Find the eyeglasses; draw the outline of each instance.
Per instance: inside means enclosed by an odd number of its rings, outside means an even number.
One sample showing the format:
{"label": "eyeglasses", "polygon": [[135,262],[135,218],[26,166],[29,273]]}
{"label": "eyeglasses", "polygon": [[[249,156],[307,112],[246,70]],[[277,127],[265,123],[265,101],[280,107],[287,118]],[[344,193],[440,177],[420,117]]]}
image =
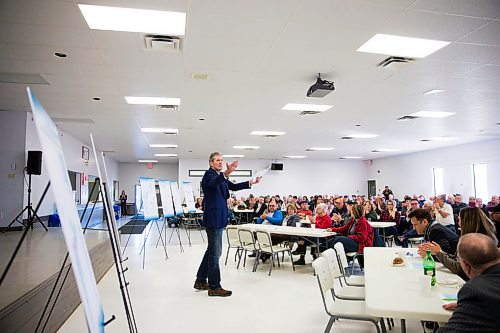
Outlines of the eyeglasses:
{"label": "eyeglasses", "polygon": [[336,201],[334,201],[334,204],[342,204],[342,202]]}

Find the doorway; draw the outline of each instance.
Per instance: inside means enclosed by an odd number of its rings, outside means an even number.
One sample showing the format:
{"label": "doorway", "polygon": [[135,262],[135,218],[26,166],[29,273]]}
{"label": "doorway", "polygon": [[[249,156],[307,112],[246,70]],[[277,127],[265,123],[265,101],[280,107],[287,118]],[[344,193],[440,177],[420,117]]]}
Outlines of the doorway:
{"label": "doorway", "polygon": [[368,180],[368,198],[372,198],[371,197],[376,195],[376,181],[374,180]]}

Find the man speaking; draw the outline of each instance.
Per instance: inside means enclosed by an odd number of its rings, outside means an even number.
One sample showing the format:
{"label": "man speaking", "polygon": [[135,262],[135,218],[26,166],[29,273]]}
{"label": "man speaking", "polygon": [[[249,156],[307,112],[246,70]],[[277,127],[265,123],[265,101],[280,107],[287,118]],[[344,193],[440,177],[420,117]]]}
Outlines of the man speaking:
{"label": "man speaking", "polygon": [[228,177],[238,167],[238,161],[234,161],[228,165],[226,162],[226,170],[222,173],[223,163],[222,155],[218,152],[213,152],[209,158],[209,164],[210,168],[206,171],[202,179],[201,185],[204,194],[203,223],[207,234],[208,246],[198,270],[194,288],[198,290],[208,290],[208,295],[224,297],[231,296],[232,292],[221,287],[219,260],[222,253],[222,236],[224,228],[227,224],[227,200],[229,197],[229,190],[234,191],[251,188],[252,185],[258,183],[261,177],[244,182],[234,184],[228,181]]}

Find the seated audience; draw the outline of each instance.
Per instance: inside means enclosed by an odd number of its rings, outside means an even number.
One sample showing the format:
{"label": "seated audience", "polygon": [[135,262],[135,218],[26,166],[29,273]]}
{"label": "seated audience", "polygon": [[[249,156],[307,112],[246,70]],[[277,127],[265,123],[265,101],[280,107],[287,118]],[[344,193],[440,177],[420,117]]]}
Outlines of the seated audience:
{"label": "seated audience", "polygon": [[376,207],[376,211],[377,215],[380,215],[382,211],[384,211],[386,208],[386,204],[385,206],[384,199],[380,196],[375,196],[374,198]]}
{"label": "seated audience", "polygon": [[374,206],[371,201],[367,200],[365,200],[362,204],[364,208],[364,215],[367,220],[372,221],[377,221],[378,219],[377,213],[375,211]]}
{"label": "seated audience", "polygon": [[309,210],[309,205],[307,201],[302,201],[300,204],[300,208],[297,212],[298,215],[301,220],[310,219],[308,220],[312,223],[314,223],[314,219],[313,214],[311,210]]}
{"label": "seated audience", "polygon": [[346,220],[349,215],[349,212],[343,197],[338,197],[334,199],[334,207],[331,212],[330,216],[335,227],[336,226],[343,226]]}
{"label": "seated audience", "polygon": [[396,226],[385,228],[385,235],[397,235],[398,233],[398,229],[400,225],[401,216],[399,211],[397,211],[394,205],[393,201],[389,200],[386,203],[387,209],[383,211],[381,215],[379,220],[382,222],[395,222]]}
{"label": "seated audience", "polygon": [[480,234],[472,233],[462,236],[458,245],[458,253],[459,261],[463,271],[469,276],[470,280],[462,287],[458,293],[458,302],[442,306],[446,309],[453,310],[453,314],[446,325],[438,329],[437,333],[458,332],[468,333],[471,332],[500,332],[500,318],[499,314],[500,304],[500,253],[494,242],[490,237]]}
{"label": "seated audience", "polygon": [[263,196],[260,196],[258,199],[257,203],[255,204],[253,208],[254,212],[254,217],[258,217],[262,215],[267,208],[267,205]]}
{"label": "seated audience", "polygon": [[436,197],[436,202],[434,205],[434,212],[436,217],[436,221],[454,232],[456,232],[455,224],[453,216],[453,210],[451,206],[445,202],[445,195],[440,195]]}
{"label": "seated audience", "polygon": [[274,199],[269,202],[268,206],[268,210],[264,211],[264,212],[257,220],[257,224],[265,224],[282,225],[283,219],[283,215],[281,211],[277,209],[277,205]]}
{"label": "seated audience", "polygon": [[469,202],[468,206],[471,207],[476,207],[476,198],[472,196],[469,197]]}
{"label": "seated audience", "polygon": [[[443,251],[449,254],[453,254],[455,253],[458,240],[458,235],[454,232],[444,226],[436,221],[432,221],[431,217],[428,211],[424,209],[416,209],[411,212],[409,216],[414,229],[418,235],[423,235],[425,242],[434,242],[438,243]],[[426,253],[420,246],[419,249],[419,253],[423,258]]]}
{"label": "seated audience", "polygon": [[462,200],[463,200],[461,194],[457,194],[459,193],[455,194],[455,202],[452,206],[454,218],[456,223],[458,223],[458,217],[459,211],[463,208],[467,207],[467,204],[463,203]]}
{"label": "seated audience", "polygon": [[339,234],[333,240],[328,242],[328,247],[333,248],[336,243],[341,242],[343,245],[346,252],[354,252],[363,253],[365,247],[373,247],[374,232],[373,228],[369,225],[367,220],[363,215],[364,211],[362,205],[354,205],[352,208],[352,218],[344,226],[328,228],[327,231],[335,232]]}
{"label": "seated audience", "polygon": [[300,219],[296,206],[292,203],[287,205],[287,215],[283,220],[283,221],[282,225],[287,226],[291,226],[295,227],[299,222],[300,224]]}
{"label": "seated audience", "polygon": [[[495,228],[493,224],[485,214],[478,207],[468,207],[461,210],[459,214],[459,225],[461,228],[461,236],[472,233],[478,233],[483,234],[489,237],[498,245],[498,241],[495,234]],[[463,271],[455,254],[452,255],[442,251],[440,245],[435,242],[425,243],[421,244],[422,249],[425,251],[429,250],[440,262],[452,272],[461,276],[464,280],[468,280],[468,278],[464,271]]]}
{"label": "seated audience", "polygon": [[203,210],[203,198],[199,197],[196,200],[195,207],[196,209]]}
{"label": "seated audience", "polygon": [[[324,229],[330,228],[332,225],[332,221],[328,214],[326,214],[327,210],[327,204],[321,203],[316,207],[317,213],[315,217],[315,228]],[[300,255],[300,259],[294,262],[295,265],[305,265],[305,261],[306,245],[304,241],[299,241],[297,249],[291,254]],[[314,248],[311,248],[311,254],[313,257],[313,259],[316,259],[316,256]],[[310,239],[309,242],[314,243],[316,242],[316,239]]]}
{"label": "seated audience", "polygon": [[488,217],[488,213],[485,203],[484,205],[481,198],[476,198],[476,207],[480,208]]}

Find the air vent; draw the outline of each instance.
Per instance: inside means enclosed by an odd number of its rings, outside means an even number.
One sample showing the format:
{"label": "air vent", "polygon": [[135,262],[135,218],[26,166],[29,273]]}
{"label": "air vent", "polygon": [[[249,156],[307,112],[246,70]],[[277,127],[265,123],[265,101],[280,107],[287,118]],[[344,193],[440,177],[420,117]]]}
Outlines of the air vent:
{"label": "air vent", "polygon": [[262,135],[262,137],[267,138],[275,138],[281,136],[279,135]]}
{"label": "air vent", "polygon": [[350,140],[354,138],[349,136],[345,136],[340,138],[342,139],[340,140]]}
{"label": "air vent", "polygon": [[401,70],[414,61],[415,59],[411,58],[394,56],[390,56],[379,63],[376,66],[381,68],[393,70],[397,71]]}
{"label": "air vent", "polygon": [[104,150],[103,153],[106,154],[112,154],[116,153],[116,151],[110,150]]}
{"label": "air vent", "polygon": [[381,151],[377,150],[373,150],[370,152],[374,153],[378,153]]}
{"label": "air vent", "polygon": [[167,131],[163,132],[164,134],[169,135],[178,135],[178,131]]}
{"label": "air vent", "polygon": [[167,52],[181,52],[181,39],[177,37],[161,35],[145,35],[145,46],[147,50]]}
{"label": "air vent", "polygon": [[311,115],[315,115],[322,112],[318,111],[303,111],[299,113],[299,115],[304,116]]}
{"label": "air vent", "polygon": [[396,119],[399,121],[409,121],[414,119],[418,119],[420,117],[410,116],[404,116]]}
{"label": "air vent", "polygon": [[422,139],[419,141],[424,142],[429,142],[433,140],[426,139]]}
{"label": "air vent", "polygon": [[91,124],[95,123],[92,119],[86,118],[72,118],[58,117],[54,117],[51,119],[55,122],[60,123],[67,123],[86,124]]}
{"label": "air vent", "polygon": [[178,109],[178,105],[156,105],[155,108],[156,110],[163,111],[177,111]]}

